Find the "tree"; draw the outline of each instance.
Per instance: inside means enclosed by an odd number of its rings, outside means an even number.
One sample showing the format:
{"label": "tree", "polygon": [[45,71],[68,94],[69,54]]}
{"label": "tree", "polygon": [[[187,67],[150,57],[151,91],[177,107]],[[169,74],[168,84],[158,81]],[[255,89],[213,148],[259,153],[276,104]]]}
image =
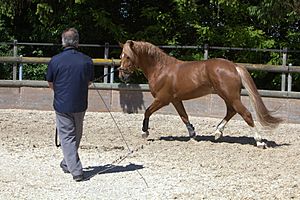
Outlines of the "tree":
{"label": "tree", "polygon": [[[202,48],[206,43],[210,46],[223,46],[253,48],[282,48],[287,47],[292,50],[300,49],[300,33],[299,29],[300,21],[300,4],[298,0],[289,0],[285,1],[277,0],[200,0],[167,0],[163,1],[153,0],[103,0],[99,1],[93,0],[53,0],[49,1],[43,0],[0,0],[0,28],[1,32],[0,41],[10,41],[15,38],[19,41],[60,43],[60,34],[66,27],[76,27],[81,34],[80,43],[104,44],[106,42],[113,44],[131,39],[148,41],[157,45],[197,45],[200,49],[192,50],[165,50],[180,59],[189,60],[202,59]],[[210,51],[210,57],[223,57],[238,62],[281,64],[281,55],[277,53],[241,51],[220,51]],[[20,54],[28,56],[51,56],[61,51],[60,47],[30,47],[26,46],[20,50]],[[297,53],[289,53],[289,61],[296,65],[300,65],[300,59]],[[103,52],[96,52],[91,49],[81,49],[93,57],[103,56]],[[117,57],[121,49],[114,49],[111,53],[111,57]],[[257,78],[264,79],[266,75],[254,74]],[[2,55],[7,47],[1,47]]]}

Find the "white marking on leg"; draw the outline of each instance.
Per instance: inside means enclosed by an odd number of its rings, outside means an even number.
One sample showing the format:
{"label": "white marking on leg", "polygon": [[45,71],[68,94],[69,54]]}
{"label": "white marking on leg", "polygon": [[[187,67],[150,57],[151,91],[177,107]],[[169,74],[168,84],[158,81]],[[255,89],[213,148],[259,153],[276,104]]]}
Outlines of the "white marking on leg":
{"label": "white marking on leg", "polygon": [[266,143],[262,142],[262,137],[259,133],[259,131],[257,127],[255,125],[254,130],[255,130],[255,134],[254,138],[256,142],[256,146],[260,148],[264,148],[263,149],[267,147]]}
{"label": "white marking on leg", "polygon": [[223,119],[217,127],[217,129],[221,131],[222,132],[224,130],[225,126],[228,122],[227,121]]}
{"label": "white marking on leg", "polygon": [[254,139],[257,141],[261,141],[262,139],[261,135],[259,134],[257,129],[255,127],[255,134]]}
{"label": "white marking on leg", "polygon": [[215,140],[217,140],[223,136],[223,131],[225,127],[225,125],[226,125],[228,121],[227,121],[223,119],[219,124],[217,127],[216,131],[215,132]]}

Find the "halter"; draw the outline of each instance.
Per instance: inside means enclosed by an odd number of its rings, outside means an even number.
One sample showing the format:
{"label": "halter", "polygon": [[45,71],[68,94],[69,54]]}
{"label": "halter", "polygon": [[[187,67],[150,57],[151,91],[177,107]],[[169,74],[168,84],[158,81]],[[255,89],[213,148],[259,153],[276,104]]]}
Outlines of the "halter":
{"label": "halter", "polygon": [[[132,74],[133,72],[137,67],[135,66],[131,66],[127,68],[126,69],[122,67],[119,67],[118,70],[126,74]],[[129,70],[132,69],[134,70]]]}

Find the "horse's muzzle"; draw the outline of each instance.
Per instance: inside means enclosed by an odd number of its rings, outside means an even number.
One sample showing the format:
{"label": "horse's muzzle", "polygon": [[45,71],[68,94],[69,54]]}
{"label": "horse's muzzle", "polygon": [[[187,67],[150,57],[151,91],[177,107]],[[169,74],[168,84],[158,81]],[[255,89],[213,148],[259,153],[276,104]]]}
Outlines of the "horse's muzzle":
{"label": "horse's muzzle", "polygon": [[130,71],[125,69],[121,67],[118,68],[119,73],[119,77],[122,82],[126,82],[125,83],[129,81],[129,76],[130,78],[131,72]]}
{"label": "horse's muzzle", "polygon": [[124,74],[123,76],[119,76],[120,80],[123,82],[127,83],[128,82],[130,78],[129,79],[130,75],[131,74]]}

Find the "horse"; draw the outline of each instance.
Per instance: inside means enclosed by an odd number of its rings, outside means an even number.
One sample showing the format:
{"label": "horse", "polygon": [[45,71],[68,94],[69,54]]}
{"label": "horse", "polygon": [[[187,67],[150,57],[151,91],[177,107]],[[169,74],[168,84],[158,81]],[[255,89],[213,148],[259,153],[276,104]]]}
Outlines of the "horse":
{"label": "horse", "polygon": [[[220,58],[215,58],[199,61],[183,61],[169,55],[158,47],[148,42],[128,40],[123,44],[120,43],[122,50],[120,57],[119,77],[122,81],[126,81],[133,72],[139,68],[147,79],[151,93],[154,99],[150,106],[145,110],[142,128],[142,137],[145,138],[149,136],[149,118],[154,112],[167,105],[173,104],[181,119],[186,126],[190,138],[196,138],[195,128],[190,122],[182,101],[200,97],[210,94],[215,93],[223,99],[226,105],[227,111],[226,115],[217,126],[214,135],[215,141],[223,136],[223,132],[226,125],[233,116],[238,113],[250,127],[255,127],[254,121],[251,114],[241,101],[241,95],[242,85],[247,91],[259,122],[262,126],[270,129],[275,128],[282,122],[282,118],[272,116],[270,111],[266,107],[260,95],[254,82],[246,68],[226,59]],[[256,147],[266,148],[266,146],[257,130],[255,134]]]}

